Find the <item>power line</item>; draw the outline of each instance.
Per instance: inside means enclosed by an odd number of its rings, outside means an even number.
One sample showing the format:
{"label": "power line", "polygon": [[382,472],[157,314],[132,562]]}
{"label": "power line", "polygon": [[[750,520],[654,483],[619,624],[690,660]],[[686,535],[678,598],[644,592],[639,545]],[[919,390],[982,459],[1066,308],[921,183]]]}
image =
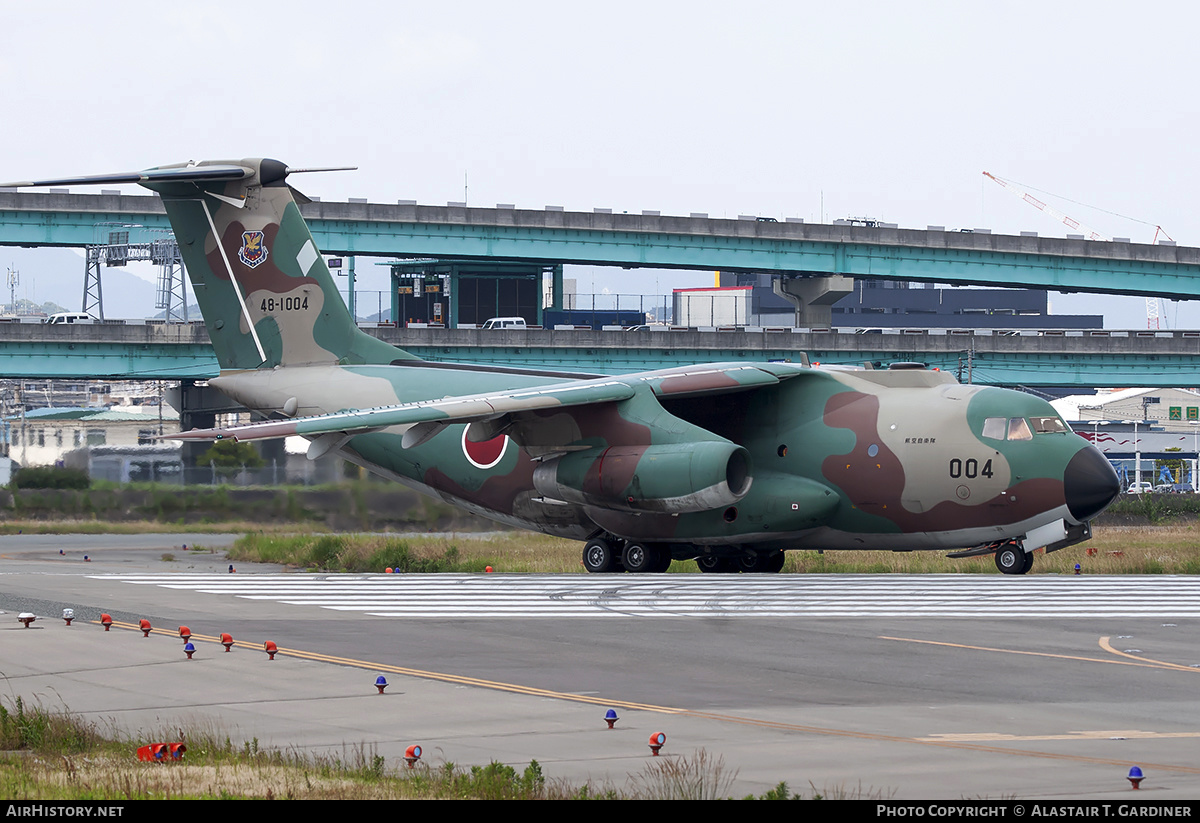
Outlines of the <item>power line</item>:
{"label": "power line", "polygon": [[1127,220],[1144,225],[1158,228],[1158,224],[1132,217],[1096,206],[1092,205],[1034,187],[1011,179],[1001,178],[997,177],[1000,179],[1046,195],[1055,198]]}

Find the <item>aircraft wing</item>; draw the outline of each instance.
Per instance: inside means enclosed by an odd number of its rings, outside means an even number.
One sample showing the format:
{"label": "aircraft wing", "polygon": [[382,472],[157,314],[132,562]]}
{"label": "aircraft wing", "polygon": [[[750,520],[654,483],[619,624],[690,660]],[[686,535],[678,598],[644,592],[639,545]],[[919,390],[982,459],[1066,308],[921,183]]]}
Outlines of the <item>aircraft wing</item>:
{"label": "aircraft wing", "polygon": [[717,394],[760,388],[809,371],[807,365],[784,363],[714,364],[667,369],[608,378],[572,381],[510,391],[449,397],[367,409],[347,409],[335,413],[291,419],[280,419],[233,426],[192,430],[164,437],[179,440],[258,440],[300,435],[310,439],[333,433],[355,435],[401,425],[412,427],[404,434],[404,449],[420,444],[449,424],[468,424],[548,409],[618,402],[632,398],[642,384],[657,396],[676,397]]}

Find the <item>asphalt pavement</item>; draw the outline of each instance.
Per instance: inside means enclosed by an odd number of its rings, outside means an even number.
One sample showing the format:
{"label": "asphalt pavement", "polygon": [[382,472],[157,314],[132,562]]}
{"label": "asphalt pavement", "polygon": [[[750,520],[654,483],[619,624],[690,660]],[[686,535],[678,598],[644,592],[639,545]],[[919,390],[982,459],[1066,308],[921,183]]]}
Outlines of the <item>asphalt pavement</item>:
{"label": "asphalt pavement", "polygon": [[[706,579],[708,610],[687,603],[677,575],[642,578],[612,576],[612,594],[661,604],[652,614],[597,609],[570,616],[539,616],[532,606],[442,616],[355,606],[337,576],[281,575],[280,567],[230,564],[220,551],[232,538],[204,535],[69,536],[20,535],[0,538],[0,661],[6,702],[18,695],[93,717],[147,741],[176,729],[202,728],[265,747],[296,747],[320,755],[367,747],[396,765],[408,744],[421,744],[427,761],[469,765],[498,760],[520,768],[537,758],[548,777],[620,786],[652,762],[647,738],[660,730],[668,737],[660,757],[721,757],[735,795],[762,792],[784,780],[795,790],[920,799],[1130,799],[1126,773],[1135,764],[1147,774],[1137,800],[1200,798],[1200,656],[1194,619],[1178,601],[1159,603],[1148,593],[1146,614],[1114,614],[1049,591],[1045,579],[963,576],[962,585],[980,586],[997,607],[985,616],[924,615],[912,607],[885,616],[857,603],[852,589],[807,597],[803,615],[775,616],[754,613],[763,576]],[[433,576],[426,580],[367,581],[373,586],[431,584],[426,603],[473,583],[468,576]],[[488,591],[530,587],[530,575],[498,576]],[[1050,598],[1064,598],[1067,616],[1029,617]],[[765,579],[785,594],[812,582],[783,575]],[[564,576],[542,599],[550,601],[588,578]],[[188,625],[199,650],[187,661],[177,630]],[[15,618],[23,610],[42,617],[26,630]],[[282,650],[272,662],[262,649],[268,639]],[[621,717],[610,731],[602,718],[610,707]],[[103,612],[117,622],[109,632],[95,622]],[[223,631],[235,638],[229,653],[216,641]],[[222,587],[231,577],[249,588],[233,593]],[[78,618],[68,628],[58,615],[73,608]],[[148,638],[135,628],[143,617],[154,627]],[[381,673],[390,684],[380,696],[374,682]],[[296,596],[291,580],[308,585]]]}

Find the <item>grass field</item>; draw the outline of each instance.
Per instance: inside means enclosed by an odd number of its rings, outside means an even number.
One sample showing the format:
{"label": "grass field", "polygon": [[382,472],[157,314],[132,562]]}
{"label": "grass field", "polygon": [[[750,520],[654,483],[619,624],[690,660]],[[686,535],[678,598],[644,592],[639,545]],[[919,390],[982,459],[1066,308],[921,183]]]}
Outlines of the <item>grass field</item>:
{"label": "grass field", "polygon": [[[0,704],[0,796],[12,801],[47,800],[122,801],[156,799],[294,799],[322,800],[439,799],[545,800],[558,799],[728,799],[738,770],[727,767],[721,757],[701,749],[687,755],[651,760],[619,784],[574,783],[547,778],[536,759],[521,768],[494,761],[484,766],[422,761],[410,770],[398,757],[389,761],[368,744],[343,746],[339,753],[314,756],[295,750],[266,750],[257,739],[235,743],[217,728],[149,729],[130,737],[64,710],[50,711],[17,697]],[[179,762],[148,763],[135,760],[136,748],[149,742],[183,742],[187,749]],[[810,786],[809,799],[885,799],[889,794],[871,789]],[[805,799],[782,783],[760,796],[743,799]]]}
{"label": "grass field", "polygon": [[[400,572],[483,572],[489,566],[497,573],[583,573],[580,542],[525,532],[504,532],[481,535],[449,535],[429,537],[386,535],[277,535],[256,533],[242,537],[229,552],[231,560],[274,563],[318,571],[382,572],[388,567]],[[1073,574],[1077,562],[1083,574],[1200,574],[1200,529],[1190,526],[1099,527],[1091,541],[1045,556],[1039,551],[1032,574]],[[938,552],[889,552],[843,551],[835,552],[789,551],[783,573],[998,573],[991,556],[953,560]],[[672,563],[672,573],[699,572],[694,561]]]}

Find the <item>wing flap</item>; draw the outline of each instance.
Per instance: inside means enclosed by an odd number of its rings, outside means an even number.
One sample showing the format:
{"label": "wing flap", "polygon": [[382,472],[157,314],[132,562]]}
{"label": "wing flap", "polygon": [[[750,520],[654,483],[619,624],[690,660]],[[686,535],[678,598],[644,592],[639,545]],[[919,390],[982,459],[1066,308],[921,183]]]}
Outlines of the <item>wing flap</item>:
{"label": "wing flap", "polygon": [[[633,386],[617,380],[575,382],[494,394],[455,397],[361,410],[353,409],[330,414],[289,420],[273,420],[234,426],[192,430],[168,436],[164,439],[191,440],[218,440],[222,439],[249,440],[274,439],[297,435],[311,438],[334,432],[353,434],[404,425],[470,423],[514,413],[550,408],[619,401],[634,395]],[[431,427],[422,427],[421,434],[428,432]]]}
{"label": "wing flap", "polygon": [[397,426],[414,426],[403,447],[407,448],[425,441],[449,424],[489,423],[486,428],[500,430],[515,416],[541,410],[618,402],[632,398],[639,386],[646,385],[657,396],[683,397],[759,389],[812,370],[805,365],[780,363],[764,364],[727,363],[680,367],[608,378],[572,381],[510,391],[444,398],[362,410],[351,409],[323,415],[182,432],[165,438],[181,440],[260,440],[300,435],[311,439],[330,433],[359,434]]}
{"label": "wing flap", "polygon": [[668,374],[652,378],[649,383],[656,396],[682,397],[717,394],[753,389],[780,383],[780,376],[753,365],[730,366],[723,365],[686,367],[673,370]]}

